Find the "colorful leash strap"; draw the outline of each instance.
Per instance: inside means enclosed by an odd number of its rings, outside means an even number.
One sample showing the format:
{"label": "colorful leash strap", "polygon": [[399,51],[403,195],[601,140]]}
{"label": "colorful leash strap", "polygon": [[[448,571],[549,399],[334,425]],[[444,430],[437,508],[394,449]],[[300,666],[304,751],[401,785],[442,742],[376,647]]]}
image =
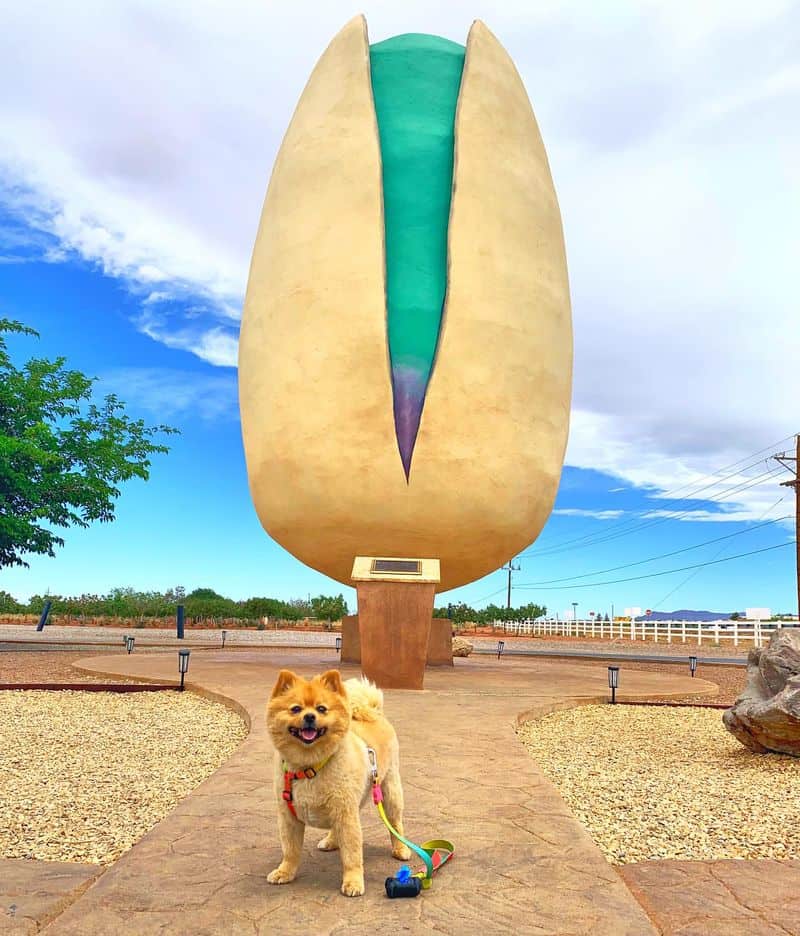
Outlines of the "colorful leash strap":
{"label": "colorful leash strap", "polygon": [[[419,846],[397,832],[388,819],[384,808],[382,790],[378,782],[377,758],[373,749],[367,748],[372,779],[372,796],[382,820],[392,835],[420,857],[425,867],[413,873],[406,867],[401,868],[396,879],[402,886],[412,878],[420,879],[421,889],[428,889],[431,885],[433,873],[453,857],[455,849],[450,841],[442,839],[429,840]],[[387,883],[387,894],[389,889]]]}

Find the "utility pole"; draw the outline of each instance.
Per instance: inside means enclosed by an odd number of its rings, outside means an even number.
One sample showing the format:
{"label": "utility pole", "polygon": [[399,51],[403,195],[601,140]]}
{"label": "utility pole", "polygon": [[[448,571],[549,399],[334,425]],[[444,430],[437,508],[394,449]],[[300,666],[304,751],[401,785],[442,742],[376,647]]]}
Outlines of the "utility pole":
{"label": "utility pole", "polygon": [[511,602],[512,572],[519,571],[521,567],[519,564],[515,565],[509,560],[508,564],[501,569],[508,572],[507,599],[507,608],[511,609]]}
{"label": "utility pole", "polygon": [[794,456],[783,453],[774,456],[775,460],[794,473],[794,477],[791,481],[782,482],[781,486],[793,487],[795,492],[796,570],[798,619],[800,620],[800,432],[795,436],[796,446],[796,452]]}

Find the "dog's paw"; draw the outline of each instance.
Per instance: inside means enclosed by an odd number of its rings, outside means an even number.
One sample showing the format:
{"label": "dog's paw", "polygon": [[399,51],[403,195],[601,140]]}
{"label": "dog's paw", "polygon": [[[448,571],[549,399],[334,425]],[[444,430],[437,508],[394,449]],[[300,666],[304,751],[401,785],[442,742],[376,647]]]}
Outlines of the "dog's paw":
{"label": "dog's paw", "polygon": [[287,884],[294,880],[295,874],[282,869],[280,866],[267,875],[267,881],[271,884]]}
{"label": "dog's paw", "polygon": [[341,891],[345,896],[354,897],[363,895],[365,891],[363,875],[352,875],[344,878],[341,888]]}
{"label": "dog's paw", "polygon": [[318,842],[317,847],[320,851],[333,851],[339,848],[334,836],[330,833],[328,833]]}
{"label": "dog's paw", "polygon": [[407,861],[410,859],[412,854],[409,848],[401,843],[395,843],[392,848],[392,855],[396,860]]}

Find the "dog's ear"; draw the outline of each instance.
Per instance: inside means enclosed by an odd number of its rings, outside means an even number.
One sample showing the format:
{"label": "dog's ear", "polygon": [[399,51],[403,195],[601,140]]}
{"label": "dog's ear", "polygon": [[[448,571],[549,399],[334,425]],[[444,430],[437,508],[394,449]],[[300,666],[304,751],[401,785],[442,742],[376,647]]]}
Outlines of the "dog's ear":
{"label": "dog's ear", "polygon": [[320,682],[333,692],[343,696],[346,694],[339,670],[329,670],[319,677]]}
{"label": "dog's ear", "polygon": [[297,682],[298,678],[296,674],[288,670],[281,670],[279,674],[271,695],[271,698],[284,694]]}

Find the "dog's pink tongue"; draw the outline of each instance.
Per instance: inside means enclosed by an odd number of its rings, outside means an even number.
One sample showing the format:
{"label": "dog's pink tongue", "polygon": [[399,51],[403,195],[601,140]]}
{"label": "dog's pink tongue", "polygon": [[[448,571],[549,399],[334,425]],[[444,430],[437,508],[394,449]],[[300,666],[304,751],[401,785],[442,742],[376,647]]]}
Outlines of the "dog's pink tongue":
{"label": "dog's pink tongue", "polygon": [[317,734],[316,729],[306,728],[301,731],[301,737],[305,740],[311,741],[315,739]]}

